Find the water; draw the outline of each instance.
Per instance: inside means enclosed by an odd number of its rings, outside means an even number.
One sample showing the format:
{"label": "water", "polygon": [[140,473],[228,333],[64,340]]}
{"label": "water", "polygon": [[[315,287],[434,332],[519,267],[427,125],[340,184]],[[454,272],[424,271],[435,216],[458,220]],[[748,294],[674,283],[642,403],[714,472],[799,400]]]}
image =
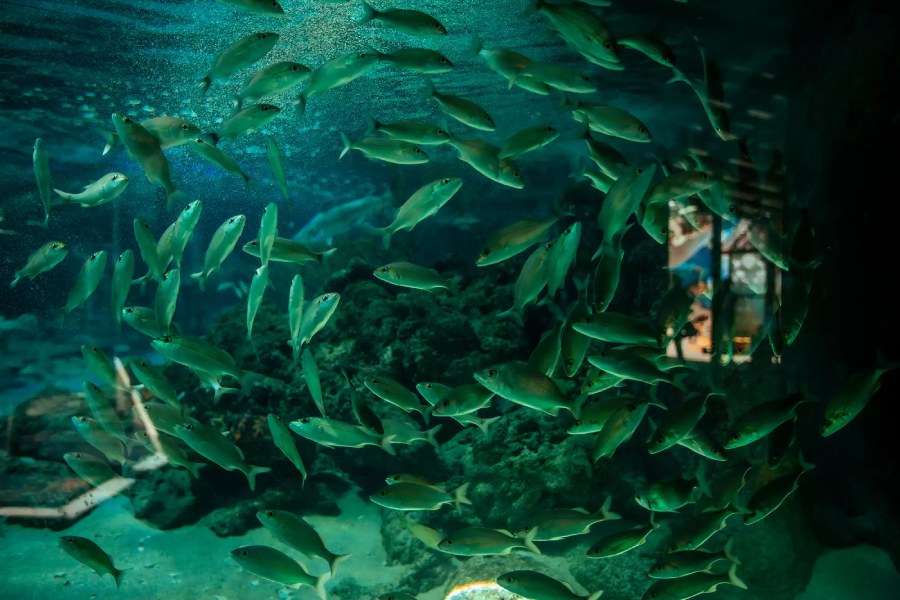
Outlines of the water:
{"label": "water", "polygon": [[[227,2],[6,2],[0,17],[2,222],[0,274],[10,282],[35,250],[51,240],[65,243],[69,255],[55,268],[0,292],[0,414],[7,415],[0,492],[0,514],[7,515],[0,567],[9,598],[106,597],[314,598],[314,587],[285,588],[292,575],[267,573],[231,557],[235,549],[260,545],[284,551],[316,578],[330,571],[327,562],[276,539],[255,517],[261,509],[289,510],[307,520],[333,554],[351,554],[324,585],[328,599],[363,599],[401,591],[422,599],[515,597],[485,584],[510,571],[531,569],[572,585],[584,597],[602,588],[606,599],[649,597],[671,583],[647,575],[692,516],[730,504],[736,511],[701,549],[719,553],[728,540],[741,565],[729,581],[727,560],[713,566],[720,596],[738,598],[894,598],[898,593],[896,491],[888,405],[897,380],[893,371],[850,390],[866,405],[845,428],[824,437],[819,430],[836,395],[894,360],[895,297],[863,269],[890,250],[892,220],[874,199],[893,166],[883,149],[900,123],[885,84],[897,76],[896,18],[866,5],[639,0],[593,9],[616,39],[643,32],[664,40],[693,86],[669,81],[674,71],[619,43],[622,71],[594,65],[548,28],[547,12],[530,13],[528,1],[376,3],[375,7],[417,9],[440,19],[449,35],[426,38],[395,31],[379,20],[361,24],[361,3],[284,0],[284,18],[248,13]],[[101,154],[115,112],[137,121],[173,115],[198,126],[204,140],[223,127],[245,77],[276,61],[296,61],[314,70],[338,55],[428,47],[453,61],[452,71],[428,76],[382,63],[348,84],[310,97],[302,116],[294,101],[304,85],[260,100],[282,109],[270,125],[217,146],[241,166],[250,183],[205,162],[185,144],[164,149],[174,185],[184,193],[167,212],[165,193],[120,146]],[[656,242],[641,226],[647,202],[623,214],[620,242],[597,226],[605,195],[579,175],[593,165],[574,114],[576,100],[624,109],[653,134],[649,144],[592,132],[632,165],[657,165],[649,189],[686,168],[709,173],[715,186],[663,197]],[[183,253],[173,327],[156,341],[113,318],[110,306],[113,264],[125,249],[135,252],[135,279],[147,273],[132,225],[139,218],[157,241],[189,201],[201,200],[203,210]],[[370,121],[424,120],[460,138],[477,138],[498,146],[527,126],[553,127],[560,138],[514,160],[523,189],[492,181],[458,158],[452,144],[422,146],[430,161],[402,166],[342,151],[341,133],[355,141],[366,135]],[[592,343],[572,329],[613,289],[606,314],[635,317],[659,336],[662,311],[673,302],[685,311],[654,354],[657,367],[684,367],[636,375],[598,395],[581,396],[607,349],[640,336],[632,330]],[[716,391],[695,428],[724,445],[749,410],[785,398],[805,399],[760,441],[720,452],[724,461],[703,458],[682,444],[653,455],[646,448],[682,404]],[[218,454],[179,430],[159,434],[201,467],[197,478],[155,459],[129,436],[147,427],[133,404],[150,403],[150,420],[163,411],[129,365],[141,359],[158,366],[190,419],[217,436]],[[63,460],[64,453],[103,455],[75,432],[71,417],[92,414],[82,392],[85,380],[105,388],[99,422],[115,407],[129,441],[127,465],[94,492]],[[485,50],[507,49],[588,77],[597,92],[534,94],[508,81],[471,51],[478,39]],[[521,268],[577,221],[583,230],[560,290],[550,298],[542,286],[517,317],[497,317],[512,306]],[[258,237],[263,208],[277,205],[277,234],[328,256],[300,263],[269,262],[269,282],[248,339],[246,305],[260,261],[241,248]],[[46,145],[53,188],[73,192],[113,171],[128,176],[126,191],[101,207],[53,206],[46,229],[31,157],[37,137]],[[611,558],[592,558],[608,535],[633,527],[650,531],[649,513],[633,499],[654,482],[691,481],[675,512],[657,512],[647,542]],[[584,534],[536,542],[541,555],[529,552],[522,529],[550,508],[598,511],[608,496],[617,519],[585,525]],[[201,94],[196,87],[218,53],[251,32],[278,32],[273,51]],[[460,177],[463,187],[436,213],[384,243],[382,232],[401,204],[427,183]],[[611,439],[612,426],[583,435],[566,433],[575,423],[590,424],[605,403],[640,404],[651,392],[656,403],[612,454],[596,449],[595,438]],[[502,226],[556,214],[559,221],[508,261],[478,268],[475,261]],[[395,474],[410,474],[440,488],[415,488],[441,500],[410,512],[381,507],[376,492]],[[439,386],[473,385],[473,374],[496,395],[460,423],[422,401],[440,402]],[[243,213],[243,235],[203,290],[195,283],[211,239],[222,222]],[[62,550],[60,535],[91,539],[123,570],[120,589]],[[450,117],[425,93],[430,79],[438,90],[478,103],[497,125],[481,132]],[[435,270],[441,288],[430,292],[385,283],[372,270],[402,260]],[[66,316],[62,310],[87,258],[102,249],[110,255],[96,291]],[[305,294],[304,360],[294,365],[289,312],[300,274]],[[480,551],[458,550],[465,526],[509,530],[519,535]],[[121,362],[118,389],[81,355],[95,347]],[[284,200],[266,154],[267,135],[278,141],[291,196]],[[157,283],[132,285],[124,305],[157,309]],[[531,395],[496,382],[492,370],[542,387]],[[322,294],[340,294],[332,317],[313,325]],[[274,444],[269,414],[296,425]],[[313,432],[297,421],[323,416],[342,424]],[[201,338],[204,362],[171,344]],[[545,352],[558,325],[564,327],[561,359]],[[701,83],[706,57],[712,82],[721,76],[723,100]],[[728,476],[748,469],[744,485],[720,492]],[[252,491],[244,474],[252,464],[266,467]],[[617,282],[608,273],[618,243],[623,253]],[[835,576],[834,564],[861,577],[851,585]],[[467,501],[454,511],[453,491],[466,484]],[[728,123],[718,136],[712,127],[723,109]],[[763,520],[748,525],[785,496],[785,502]],[[431,529],[407,529],[407,517]],[[213,396],[217,385],[241,390]],[[667,588],[661,597],[689,597]]]}

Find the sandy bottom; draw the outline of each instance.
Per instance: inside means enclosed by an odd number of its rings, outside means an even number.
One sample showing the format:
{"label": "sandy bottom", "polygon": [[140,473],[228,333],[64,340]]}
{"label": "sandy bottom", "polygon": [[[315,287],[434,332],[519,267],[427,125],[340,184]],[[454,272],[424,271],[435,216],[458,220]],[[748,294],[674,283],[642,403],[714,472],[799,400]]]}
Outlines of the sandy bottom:
{"label": "sandy bottom", "polygon": [[[204,527],[194,526],[160,532],[135,519],[125,498],[117,498],[100,505],[95,511],[62,533],[17,526],[5,526],[6,538],[0,540],[0,597],[21,600],[47,600],[126,598],[133,600],[289,600],[311,600],[319,598],[311,588],[289,589],[244,571],[228,556],[231,550],[246,544],[270,545],[301,559],[299,554],[276,541],[261,527],[239,537],[220,538]],[[395,583],[410,572],[405,566],[388,566],[381,542],[381,509],[350,492],[338,502],[342,515],[337,517],[307,516],[333,552],[353,554],[338,567],[336,581],[350,577],[363,587],[380,590]],[[117,591],[111,575],[100,577],[64,552],[57,544],[58,537],[66,534],[86,537],[95,541],[112,556],[117,567],[128,569],[122,578],[121,590]],[[327,563],[319,559],[303,562],[313,575],[328,571]],[[442,600],[442,589],[417,593],[418,600]]]}

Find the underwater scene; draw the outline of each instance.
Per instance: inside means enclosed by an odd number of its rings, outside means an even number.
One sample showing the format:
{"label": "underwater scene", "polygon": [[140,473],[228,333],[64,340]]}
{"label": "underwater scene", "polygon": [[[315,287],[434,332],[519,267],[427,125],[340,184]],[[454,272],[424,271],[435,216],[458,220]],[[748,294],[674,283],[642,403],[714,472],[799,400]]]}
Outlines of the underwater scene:
{"label": "underwater scene", "polygon": [[892,258],[896,256],[895,179],[900,110],[892,82],[900,81],[900,16],[877,1],[801,0],[3,0],[0,10],[0,280],[0,598],[27,599],[390,600],[649,600],[895,600],[900,597],[900,486],[897,467],[898,321]]}

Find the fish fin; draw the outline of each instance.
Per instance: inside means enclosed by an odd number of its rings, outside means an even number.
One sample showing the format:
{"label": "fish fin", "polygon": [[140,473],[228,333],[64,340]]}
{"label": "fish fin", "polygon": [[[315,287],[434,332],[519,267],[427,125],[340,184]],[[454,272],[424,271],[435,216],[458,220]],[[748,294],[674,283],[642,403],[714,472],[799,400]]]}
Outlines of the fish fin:
{"label": "fish fin", "polygon": [[369,124],[367,129],[364,135],[369,136],[373,135],[378,131],[381,124],[376,118],[370,117],[369,120]]}
{"label": "fish fin", "polygon": [[599,599],[604,592],[604,590],[599,590],[588,596],[586,600],[595,600]]}
{"label": "fish fin", "polygon": [[62,191],[54,188],[53,191],[64,200],[59,204],[64,204],[72,201],[73,194]]}
{"label": "fish fin", "polygon": [[200,90],[202,95],[205,95],[209,89],[212,83],[212,79],[207,75],[198,81],[197,86]]}
{"label": "fish fin", "polygon": [[748,589],[747,585],[738,577],[736,572],[738,564],[734,562],[728,572],[729,582],[734,585],[742,589]]}
{"label": "fish fin", "polygon": [[524,321],[520,313],[513,307],[502,312],[497,314],[496,319],[509,318],[515,321],[520,327],[524,327]]}
{"label": "fish fin", "polygon": [[243,99],[239,96],[236,95],[232,97],[231,106],[231,110],[232,110],[231,114],[233,115],[241,111]]}
{"label": "fish fin", "polygon": [[534,543],[534,539],[537,533],[538,529],[537,527],[532,527],[527,533],[523,541],[525,546],[528,550],[537,554],[541,554],[540,550]]}
{"label": "fish fin", "polygon": [[370,5],[364,0],[362,2],[363,15],[360,20],[357,21],[357,24],[363,24],[368,22],[372,20],[378,16],[379,12]]}
{"label": "fish fin", "polygon": [[343,158],[352,148],[352,143],[344,132],[340,132],[341,139],[343,144],[343,148],[339,156],[339,159]]}
{"label": "fish fin", "polygon": [[199,475],[198,470],[201,468],[206,466],[206,463],[198,462],[187,462],[184,466],[189,472],[193,477],[195,479],[199,479]]}
{"label": "fish fin", "polygon": [[329,564],[330,568],[330,574],[331,578],[334,578],[338,564],[344,561],[349,558],[353,554],[349,554],[338,555],[334,556]]}
{"label": "fish fin", "polygon": [[294,104],[297,106],[298,116],[302,118],[305,114],[306,107],[307,101],[307,97],[302,93],[294,100]]}
{"label": "fish fin", "polygon": [[201,291],[205,291],[207,278],[207,274],[202,271],[195,273],[191,274],[190,277],[197,280],[199,287]]}
{"label": "fish fin", "polygon": [[603,504],[598,511],[597,515],[602,517],[604,521],[609,520],[618,520],[622,518],[619,514],[611,511],[612,495],[608,495],[605,500]]}
{"label": "fish fin", "polygon": [[480,53],[483,48],[483,43],[481,39],[478,35],[473,33],[470,37],[470,43],[463,55],[465,59],[473,59],[477,57]]}
{"label": "fish fin", "polygon": [[392,236],[395,232],[391,230],[390,226],[382,228],[376,228],[374,230],[382,233],[382,243],[385,250],[389,249],[391,244]]}
{"label": "fish fin", "polygon": [[454,499],[453,502],[456,508],[457,512],[461,512],[461,505],[464,504],[472,505],[472,503],[468,497],[466,496],[466,492],[471,482],[466,482],[459,486],[453,491],[453,495]]}
{"label": "fish fin", "polygon": [[387,436],[383,436],[380,442],[379,446],[385,451],[392,456],[396,456],[396,451],[391,444],[391,443],[396,436],[394,435]]}
{"label": "fish fin", "polygon": [[485,438],[489,438],[489,426],[493,423],[501,418],[500,416],[494,416],[496,417],[486,418],[481,421],[477,425],[482,431]]}
{"label": "fish fin", "polygon": [[115,578],[114,579],[117,590],[121,587],[120,586],[122,576],[127,569],[118,569],[113,566],[111,575]]}
{"label": "fish fin", "polygon": [[[426,100],[434,96],[435,92],[435,88],[433,82],[430,78],[426,78],[425,81],[425,88],[424,88],[420,100]],[[452,133],[445,129],[452,138]]]}
{"label": "fish fin", "polygon": [[326,599],[326,594],[325,585],[332,577],[331,572],[326,572],[320,576],[316,579],[315,590],[318,596],[324,600]]}
{"label": "fish fin", "polygon": [[250,486],[250,490],[255,492],[255,482],[256,476],[266,473],[270,472],[271,468],[267,467],[250,465],[249,471],[245,471],[245,474],[248,480]]}
{"label": "fish fin", "polygon": [[523,11],[522,16],[525,17],[532,15],[538,11],[539,9],[547,4],[544,0],[531,0],[525,10]]}
{"label": "fish fin", "polygon": [[187,199],[187,194],[181,191],[174,187],[171,192],[167,193],[167,210],[171,210],[176,203],[181,203]]}
{"label": "fish fin", "polygon": [[723,550],[725,558],[731,562],[736,565],[742,565],[741,561],[737,557],[732,554],[734,537],[728,539],[725,545]]}

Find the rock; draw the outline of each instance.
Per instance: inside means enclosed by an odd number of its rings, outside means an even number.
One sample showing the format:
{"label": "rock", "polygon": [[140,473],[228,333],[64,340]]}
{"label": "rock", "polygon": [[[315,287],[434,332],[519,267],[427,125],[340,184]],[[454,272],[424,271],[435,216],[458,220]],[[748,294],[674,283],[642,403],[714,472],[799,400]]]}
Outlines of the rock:
{"label": "rock", "polygon": [[35,459],[62,462],[64,452],[95,452],[92,446],[86,443],[72,426],[71,416],[91,414],[81,394],[77,393],[57,391],[49,388],[40,394],[17,406],[10,420],[9,448],[12,454],[18,456],[27,456]]}
{"label": "rock", "polygon": [[882,549],[866,545],[853,546],[855,547],[828,551],[819,556],[814,565],[811,578],[804,591],[796,596],[796,600],[828,600],[832,598],[840,598],[844,600],[894,600],[900,587],[900,575],[887,553]]}
{"label": "rock", "polygon": [[[50,461],[39,461],[28,458],[18,458],[2,454],[0,458],[0,479],[3,483],[0,493],[0,506],[36,508],[56,508],[64,505],[91,489],[90,484],[74,474],[65,463]],[[31,527],[44,527],[56,530],[60,530],[71,526],[74,521],[69,519],[15,518],[9,522]]]}
{"label": "rock", "polygon": [[[191,489],[191,476],[187,470],[167,466],[160,469],[141,474],[136,480],[129,493],[135,512],[135,516],[148,522],[161,529],[169,529],[190,522],[194,504],[196,499]],[[208,467],[200,469],[201,476]]]}

